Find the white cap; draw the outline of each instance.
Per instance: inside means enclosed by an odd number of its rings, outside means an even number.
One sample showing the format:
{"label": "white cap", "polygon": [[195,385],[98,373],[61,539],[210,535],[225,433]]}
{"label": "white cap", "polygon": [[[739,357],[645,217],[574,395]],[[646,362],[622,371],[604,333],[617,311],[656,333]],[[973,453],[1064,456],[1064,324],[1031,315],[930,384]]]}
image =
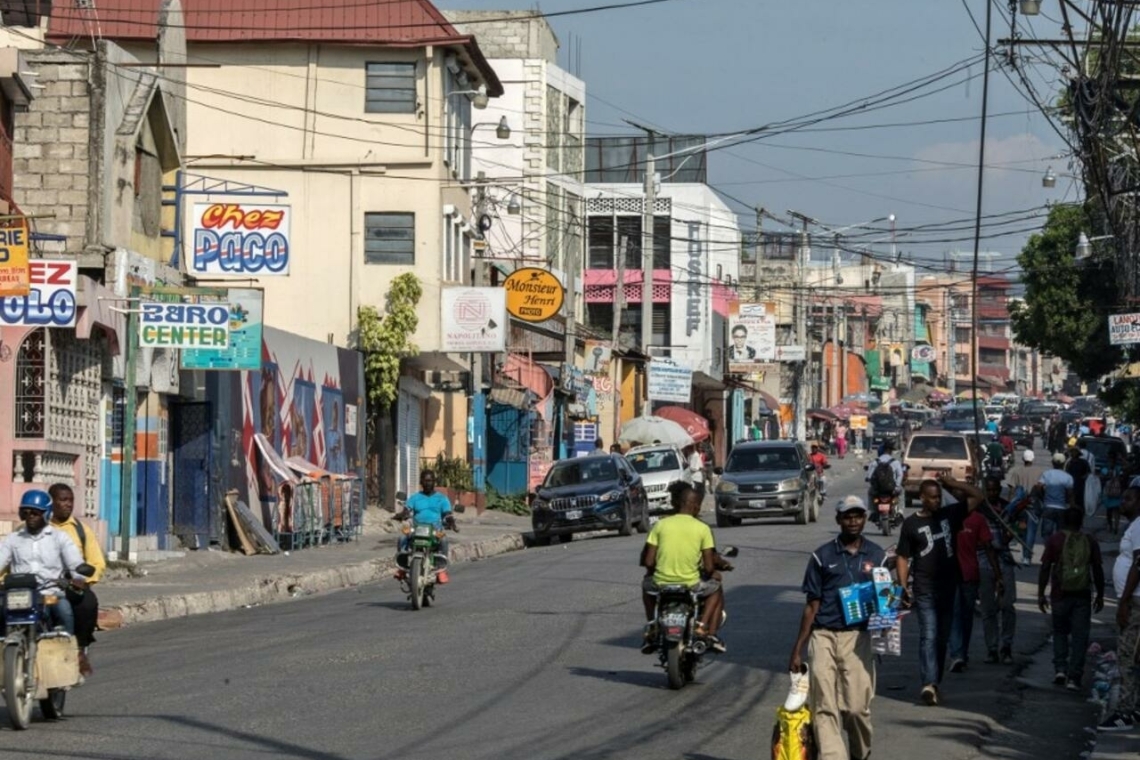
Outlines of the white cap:
{"label": "white cap", "polygon": [[861,510],[868,513],[867,505],[861,497],[853,495],[849,495],[838,501],[836,505],[836,512],[840,515],[853,510]]}
{"label": "white cap", "polygon": [[1024,462],[1028,463],[1032,463],[1035,457],[1034,452],[1028,449],[1023,452],[1022,458]]}

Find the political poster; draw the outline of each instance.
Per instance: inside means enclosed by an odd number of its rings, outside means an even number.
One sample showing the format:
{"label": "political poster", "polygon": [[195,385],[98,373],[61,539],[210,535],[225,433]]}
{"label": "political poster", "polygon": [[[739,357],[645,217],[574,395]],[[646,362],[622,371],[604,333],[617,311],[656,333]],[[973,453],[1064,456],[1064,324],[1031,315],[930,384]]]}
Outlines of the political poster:
{"label": "political poster", "polygon": [[777,356],[776,335],[776,318],[769,311],[767,303],[743,303],[738,306],[737,313],[729,315],[729,339],[728,352],[729,372],[735,374],[755,372],[757,364],[773,361]]}
{"label": "political poster", "polygon": [[290,227],[291,207],[287,205],[227,203],[197,203],[192,206],[191,231],[193,250],[190,260],[191,272],[196,275],[241,276],[283,276],[289,274],[291,251]]}
{"label": "political poster", "polygon": [[230,312],[229,327],[229,346],[225,348],[199,348],[183,350],[181,354],[181,367],[186,370],[260,370],[262,361],[261,353],[263,318],[263,290],[251,288],[230,288],[227,297]]}
{"label": "political poster", "polygon": [[29,255],[29,232],[26,218],[15,219],[10,226],[0,227],[0,297],[29,295],[31,289]]}
{"label": "political poster", "polygon": [[692,370],[667,360],[653,359],[648,366],[648,400],[653,401],[662,401],[678,403],[687,403],[691,400],[692,380]]}
{"label": "political poster", "polygon": [[29,292],[25,295],[0,298],[0,324],[54,327],[75,327],[77,315],[77,266],[75,261],[64,261],[36,259],[29,262]]}

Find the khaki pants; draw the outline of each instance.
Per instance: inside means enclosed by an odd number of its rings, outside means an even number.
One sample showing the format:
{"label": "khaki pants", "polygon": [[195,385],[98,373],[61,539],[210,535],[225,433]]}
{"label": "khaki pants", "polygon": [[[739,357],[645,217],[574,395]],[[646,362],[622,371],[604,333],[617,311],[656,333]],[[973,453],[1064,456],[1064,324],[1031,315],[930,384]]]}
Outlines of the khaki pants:
{"label": "khaki pants", "polygon": [[[813,724],[820,752],[818,760],[862,760],[870,754],[872,735],[870,708],[875,691],[875,663],[869,633],[856,631],[842,632],[814,630],[809,641],[810,697]],[[843,737],[845,730],[850,744],[850,752],[845,749]]]}

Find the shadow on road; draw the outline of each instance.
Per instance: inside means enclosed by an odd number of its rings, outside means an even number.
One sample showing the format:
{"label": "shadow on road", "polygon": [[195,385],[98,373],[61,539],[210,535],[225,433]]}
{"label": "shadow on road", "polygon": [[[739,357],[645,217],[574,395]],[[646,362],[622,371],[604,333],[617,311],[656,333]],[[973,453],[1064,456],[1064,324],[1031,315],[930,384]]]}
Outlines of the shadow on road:
{"label": "shadow on road", "polygon": [[645,657],[648,669],[639,671],[620,671],[604,670],[582,667],[570,667],[566,669],[572,675],[591,678],[611,682],[657,689],[665,688],[665,682],[663,677],[649,657]]}

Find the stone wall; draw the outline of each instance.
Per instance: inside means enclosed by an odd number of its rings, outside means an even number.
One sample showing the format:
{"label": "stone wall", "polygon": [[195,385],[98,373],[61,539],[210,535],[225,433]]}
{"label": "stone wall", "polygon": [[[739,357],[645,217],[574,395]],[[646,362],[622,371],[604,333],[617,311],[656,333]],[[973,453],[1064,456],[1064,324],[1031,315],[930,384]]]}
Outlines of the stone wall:
{"label": "stone wall", "polygon": [[[531,58],[544,60],[556,65],[559,42],[548,22],[541,18],[534,18],[534,11],[470,11],[448,10],[443,12],[445,16],[462,34],[474,36],[480,49],[487,59],[506,58]],[[497,19],[483,23],[483,19]],[[473,21],[478,23],[464,23]]]}

